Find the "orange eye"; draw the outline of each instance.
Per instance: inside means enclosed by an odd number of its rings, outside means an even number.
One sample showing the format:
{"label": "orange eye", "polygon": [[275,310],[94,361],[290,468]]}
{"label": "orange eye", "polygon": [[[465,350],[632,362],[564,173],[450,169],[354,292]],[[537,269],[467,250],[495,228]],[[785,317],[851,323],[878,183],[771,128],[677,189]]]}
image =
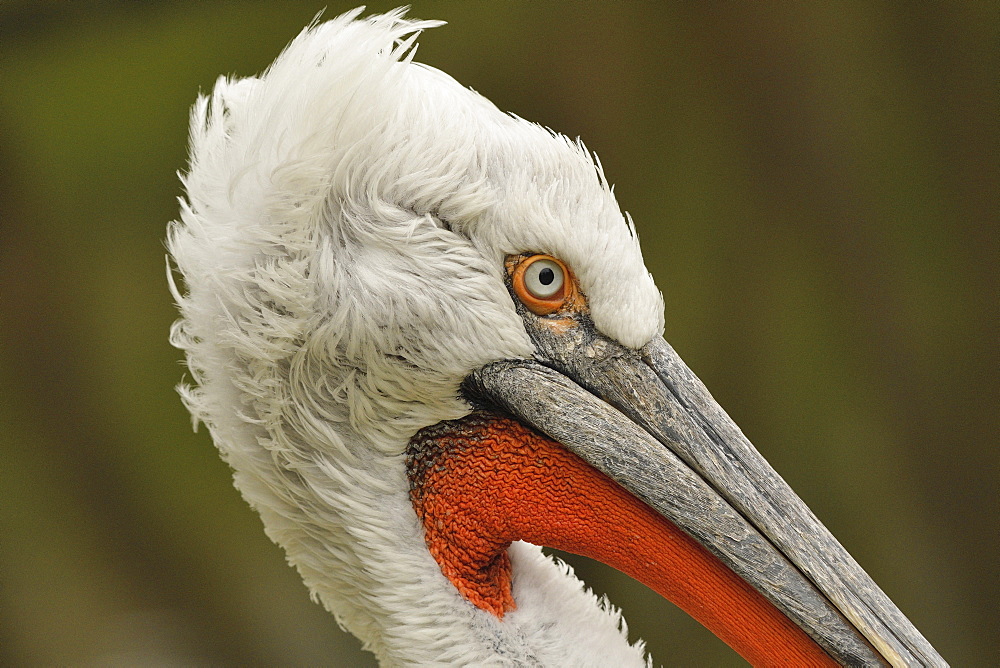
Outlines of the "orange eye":
{"label": "orange eye", "polygon": [[571,279],[567,267],[556,258],[546,255],[535,255],[525,259],[514,268],[512,279],[515,295],[536,315],[549,315],[562,307],[571,291]]}

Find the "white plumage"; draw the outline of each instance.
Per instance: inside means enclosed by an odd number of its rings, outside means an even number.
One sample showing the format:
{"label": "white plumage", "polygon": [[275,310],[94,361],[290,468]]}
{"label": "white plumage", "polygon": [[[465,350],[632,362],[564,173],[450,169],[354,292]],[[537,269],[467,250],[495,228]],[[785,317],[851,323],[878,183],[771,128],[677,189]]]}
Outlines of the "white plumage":
{"label": "white plumage", "polygon": [[581,144],[507,114],[437,70],[412,62],[416,33],[438,22],[404,20],[402,10],[362,20],[358,10],[305,30],[260,78],[219,80],[211,96],[199,98],[191,117],[191,158],[180,220],[170,228],[169,247],[188,293],[174,292],[183,316],[172,332],[173,343],[184,350],[196,385],[180,389],[194,417],[208,426],[244,497],[261,514],[268,536],[282,546],[315,597],[386,664],[484,664],[498,660],[549,665],[643,665],[642,645],[628,645],[619,615],[533,546],[517,543],[511,549],[517,610],[500,620],[464,601],[430,556],[408,496],[403,453],[410,436],[425,426],[469,413],[457,387],[472,370],[497,359],[532,357],[533,345],[503,283],[503,258],[526,250],[553,254],[572,266],[589,303],[594,323],[608,336],[634,349],[662,332],[662,298],[644,267],[636,237],[595,162]]}

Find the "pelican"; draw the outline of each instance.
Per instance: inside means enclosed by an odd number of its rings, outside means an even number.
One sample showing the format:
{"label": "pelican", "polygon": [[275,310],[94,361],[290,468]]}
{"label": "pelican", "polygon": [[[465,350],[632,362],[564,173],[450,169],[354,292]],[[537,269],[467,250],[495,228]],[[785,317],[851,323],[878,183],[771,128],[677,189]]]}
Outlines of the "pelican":
{"label": "pelican", "polygon": [[630,644],[620,613],[539,548],[545,545],[596,558],[643,582],[685,610],[755,665],[947,665],[754,448],[663,338],[663,299],[645,267],[632,220],[622,213],[598,162],[581,143],[507,113],[438,70],[413,62],[417,35],[441,22],[407,19],[404,9],[362,19],[359,10],[307,27],[260,77],[223,79],[192,108],[189,161],[179,219],[168,230],[168,247],[185,288],[170,284],[182,316],[171,331],[172,342],[185,352],[193,383],[179,389],[196,423],[206,423],[241,492],[316,598],[385,665],[648,665],[642,642]]}

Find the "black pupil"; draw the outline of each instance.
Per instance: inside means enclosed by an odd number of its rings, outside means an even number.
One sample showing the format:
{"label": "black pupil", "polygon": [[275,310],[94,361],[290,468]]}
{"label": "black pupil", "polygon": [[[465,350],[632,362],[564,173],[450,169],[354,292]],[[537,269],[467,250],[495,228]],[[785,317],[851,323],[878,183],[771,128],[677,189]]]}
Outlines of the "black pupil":
{"label": "black pupil", "polygon": [[539,282],[543,285],[550,285],[555,279],[554,271],[551,268],[547,267],[541,270],[538,275]]}

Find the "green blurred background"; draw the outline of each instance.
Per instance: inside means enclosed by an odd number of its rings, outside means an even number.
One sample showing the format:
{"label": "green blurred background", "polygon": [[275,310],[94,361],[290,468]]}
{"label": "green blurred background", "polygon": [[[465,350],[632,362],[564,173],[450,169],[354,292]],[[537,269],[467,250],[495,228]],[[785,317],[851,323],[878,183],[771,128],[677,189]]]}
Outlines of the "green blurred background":
{"label": "green blurred background", "polygon": [[[451,23],[424,35],[418,57],[482,92],[502,108],[586,141],[600,156],[622,206],[633,214],[667,307],[666,335],[762,451],[911,619],[955,666],[997,666],[1000,450],[997,446],[1000,136],[1000,10],[997,2],[622,3],[454,3],[417,0],[412,15]],[[223,73],[256,74],[323,7],[321,2],[1,2],[0,12],[0,665],[155,664],[370,665],[372,660],[316,605],[238,496],[204,429],[195,435],[173,389],[184,372],[166,336],[175,314],[165,283],[164,226],[176,215],[189,105]],[[633,634],[646,639],[657,661],[669,665],[741,665],[729,649],[639,584],[584,560],[573,559],[586,581],[624,607]],[[352,6],[330,1],[327,18]]]}

